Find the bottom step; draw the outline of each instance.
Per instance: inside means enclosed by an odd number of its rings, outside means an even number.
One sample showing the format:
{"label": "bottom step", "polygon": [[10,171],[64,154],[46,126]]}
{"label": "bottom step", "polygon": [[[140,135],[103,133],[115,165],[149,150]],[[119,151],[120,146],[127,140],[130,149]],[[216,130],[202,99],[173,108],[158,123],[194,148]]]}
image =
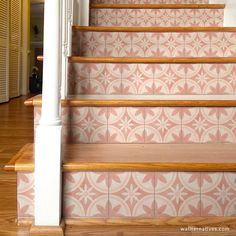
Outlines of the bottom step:
{"label": "bottom step", "polygon": [[[64,145],[63,180],[63,216],[67,222],[75,222],[75,224],[112,224],[156,225],[170,223],[179,225],[194,222],[195,225],[218,224],[224,219],[228,223],[235,223],[236,209],[236,161],[234,157],[236,152],[236,145],[228,144],[199,144],[179,145],[175,144],[157,145],[122,145],[96,144],[82,145]],[[23,221],[27,219],[32,221],[34,217],[34,183],[33,144],[27,144],[5,168],[18,170],[17,180],[18,220]]]}

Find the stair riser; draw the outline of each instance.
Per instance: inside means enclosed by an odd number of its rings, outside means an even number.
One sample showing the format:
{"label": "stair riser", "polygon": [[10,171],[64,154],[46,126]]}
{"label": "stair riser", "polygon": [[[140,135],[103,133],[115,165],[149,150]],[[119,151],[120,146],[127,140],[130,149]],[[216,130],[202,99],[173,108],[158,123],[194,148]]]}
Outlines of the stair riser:
{"label": "stair riser", "polygon": [[69,80],[69,94],[73,95],[86,94],[97,94],[109,95],[113,94],[128,95],[174,95],[178,94],[185,95],[224,95],[228,94],[232,95],[236,93],[236,64],[127,64],[85,63],[75,63],[70,65]]}
{"label": "stair riser", "polygon": [[82,56],[111,57],[236,57],[236,32],[174,32],[176,33],[166,32],[145,33],[139,32],[80,32],[76,31],[73,36],[73,54]]}
{"label": "stair riser", "polygon": [[[140,217],[144,218],[157,217],[163,217],[190,216],[194,217],[231,216],[236,216],[236,187],[235,183],[236,179],[236,172],[133,172],[81,172],[75,171],[73,172],[65,172],[63,187],[64,191],[63,198],[64,205],[63,214],[65,218],[83,218],[87,217],[96,218],[115,218]],[[34,217],[34,173],[18,172],[17,179],[18,220]]]}
{"label": "stair riser", "polygon": [[93,26],[126,26],[135,27],[139,26],[148,27],[154,26],[169,27],[173,26],[174,27],[180,26],[185,27],[190,26],[200,26],[204,27],[209,26],[223,26],[224,13],[224,9],[91,9],[91,19],[90,24]]}
{"label": "stair riser", "polygon": [[210,2],[207,0],[91,0],[91,3],[111,4],[166,4],[164,3],[169,4],[207,4]]}
{"label": "stair riser", "polygon": [[[197,107],[193,108],[182,108],[156,107],[152,108],[146,107],[116,107],[112,108],[100,107],[63,107],[63,141],[75,143],[173,143],[177,144],[182,143],[236,143],[236,108],[201,108]],[[40,107],[35,107],[35,127],[37,127],[40,114]]]}

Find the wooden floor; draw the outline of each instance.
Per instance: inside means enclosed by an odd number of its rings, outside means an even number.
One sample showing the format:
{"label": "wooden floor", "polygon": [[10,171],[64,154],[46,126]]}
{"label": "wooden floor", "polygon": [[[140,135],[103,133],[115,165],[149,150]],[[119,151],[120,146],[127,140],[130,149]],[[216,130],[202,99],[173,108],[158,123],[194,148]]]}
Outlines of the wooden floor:
{"label": "wooden floor", "polygon": [[[23,236],[28,235],[28,228],[21,227],[17,227],[16,222],[16,177],[14,173],[7,173],[2,170],[3,165],[9,161],[9,160],[24,144],[33,142],[33,112],[32,108],[23,106],[23,103],[26,97],[20,97],[22,98],[12,99],[10,103],[4,104],[0,104],[0,166],[1,164],[0,173],[0,236],[18,235]],[[232,229],[226,233],[217,232],[209,233],[189,232],[181,233],[179,228],[174,228],[160,229],[156,227],[100,227],[94,227],[94,226],[78,228],[69,226],[66,230],[66,235],[69,236],[140,236],[178,236],[176,235],[185,236],[193,236],[197,235],[204,236],[206,235],[211,236],[232,236],[236,235],[236,230]]]}

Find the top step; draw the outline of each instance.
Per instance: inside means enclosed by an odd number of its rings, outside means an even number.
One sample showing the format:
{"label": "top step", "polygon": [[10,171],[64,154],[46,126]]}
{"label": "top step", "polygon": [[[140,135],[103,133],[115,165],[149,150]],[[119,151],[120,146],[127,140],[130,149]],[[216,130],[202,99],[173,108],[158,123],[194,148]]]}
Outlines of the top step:
{"label": "top step", "polygon": [[91,11],[90,12],[90,26],[129,26],[134,27],[141,26],[146,27],[157,26],[161,27],[188,26],[200,26],[204,27],[209,26],[222,26],[224,18],[224,12],[225,4],[90,4]]}
{"label": "top step", "polygon": [[206,0],[91,0],[91,3],[109,4],[206,4],[210,1]]}

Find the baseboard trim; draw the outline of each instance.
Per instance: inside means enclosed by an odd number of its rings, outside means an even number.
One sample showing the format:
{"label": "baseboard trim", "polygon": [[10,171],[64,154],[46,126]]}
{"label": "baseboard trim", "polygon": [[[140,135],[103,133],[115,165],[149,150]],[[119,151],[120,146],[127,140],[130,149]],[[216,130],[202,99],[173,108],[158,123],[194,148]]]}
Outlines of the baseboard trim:
{"label": "baseboard trim", "polygon": [[61,224],[58,226],[38,226],[32,225],[30,229],[29,235],[32,236],[44,236],[42,235],[49,236],[64,236],[65,228],[65,222],[62,220]]}
{"label": "baseboard trim", "polygon": [[105,218],[101,219],[91,218],[69,219],[65,219],[65,224],[72,226],[149,226],[170,227],[193,226],[221,226],[236,227],[236,217],[160,217],[156,218]]}
{"label": "baseboard trim", "polygon": [[231,229],[236,229],[236,217],[159,217],[157,218],[71,218],[63,219],[61,225],[57,227],[42,227],[34,226],[33,223],[34,219],[18,219],[18,226],[31,226],[30,231],[30,236],[43,235],[48,235],[46,236],[55,235],[59,236],[63,235],[66,226],[75,227],[86,227],[90,226],[97,227],[110,226],[119,227],[123,226],[144,227],[157,227],[161,229],[170,228],[176,229],[176,228],[192,226],[199,227],[227,227]]}

